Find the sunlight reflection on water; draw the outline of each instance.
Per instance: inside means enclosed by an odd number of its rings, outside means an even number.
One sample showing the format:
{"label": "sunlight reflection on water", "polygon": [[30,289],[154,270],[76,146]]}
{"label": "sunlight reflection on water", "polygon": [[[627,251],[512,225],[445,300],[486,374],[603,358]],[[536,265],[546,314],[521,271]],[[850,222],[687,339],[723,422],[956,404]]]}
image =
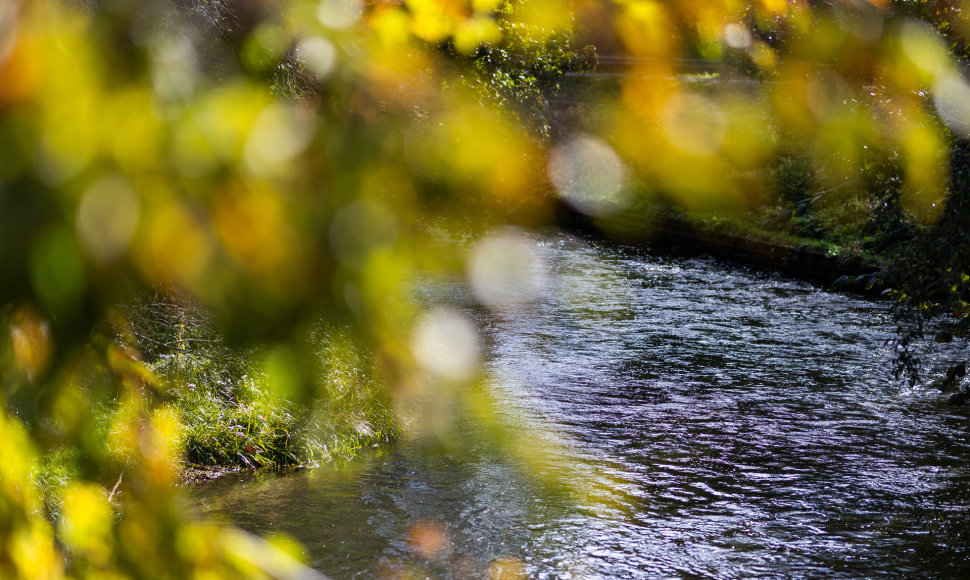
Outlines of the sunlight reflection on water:
{"label": "sunlight reflection on water", "polygon": [[923,388],[903,389],[889,382],[885,341],[892,329],[884,304],[830,293],[783,278],[726,267],[712,261],[659,257],[581,242],[565,236],[542,237],[546,285],[534,301],[513,311],[467,311],[480,325],[495,392],[510,420],[558,432],[571,458],[550,456],[564,476],[589,486],[577,499],[543,487],[506,458],[474,424],[462,425],[462,443],[449,449],[412,440],[347,467],[241,484],[222,482],[194,490],[195,501],[203,511],[230,519],[255,532],[287,531],[305,543],[314,565],[337,578],[375,576],[486,577],[497,570],[539,578],[639,577],[861,577],[909,575],[952,576],[970,570],[967,409],[946,407],[940,395]]}

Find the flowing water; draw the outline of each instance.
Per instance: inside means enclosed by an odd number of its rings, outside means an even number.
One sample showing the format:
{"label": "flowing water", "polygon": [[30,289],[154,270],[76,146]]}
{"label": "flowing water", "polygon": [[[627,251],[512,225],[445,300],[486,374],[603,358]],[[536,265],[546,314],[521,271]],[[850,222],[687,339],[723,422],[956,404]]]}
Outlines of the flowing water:
{"label": "flowing water", "polygon": [[970,571],[970,414],[929,389],[905,389],[889,380],[887,363],[892,325],[884,304],[827,292],[807,284],[701,259],[658,257],[555,235],[535,238],[535,252],[543,256],[549,274],[541,296],[529,306],[506,312],[472,311],[487,346],[490,388],[506,421],[518,425],[498,441],[476,422],[458,423],[454,443],[432,444],[423,438],[379,450],[348,467],[243,481],[222,480],[193,490],[194,503],[204,511],[258,533],[284,532],[302,541],[312,565],[334,578],[405,577],[467,578],[514,571],[535,578],[639,577],[730,578],[769,577],[961,577]]}

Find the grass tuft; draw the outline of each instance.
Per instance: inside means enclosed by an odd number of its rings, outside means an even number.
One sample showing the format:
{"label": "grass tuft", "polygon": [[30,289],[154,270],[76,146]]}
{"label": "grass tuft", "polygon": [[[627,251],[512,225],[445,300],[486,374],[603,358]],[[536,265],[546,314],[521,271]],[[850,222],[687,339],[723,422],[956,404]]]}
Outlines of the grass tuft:
{"label": "grass tuft", "polygon": [[186,320],[199,312],[185,309],[177,316],[182,326],[174,346],[148,363],[154,374],[168,385],[168,393],[182,423],[181,443],[185,463],[200,466],[257,468],[280,468],[355,457],[363,448],[394,439],[397,434],[396,420],[385,388],[373,378],[371,361],[362,342],[355,340],[349,330],[339,330],[338,325],[321,322],[297,341],[296,351],[289,349],[290,356],[278,356],[279,349],[234,348],[227,346],[208,324]]}

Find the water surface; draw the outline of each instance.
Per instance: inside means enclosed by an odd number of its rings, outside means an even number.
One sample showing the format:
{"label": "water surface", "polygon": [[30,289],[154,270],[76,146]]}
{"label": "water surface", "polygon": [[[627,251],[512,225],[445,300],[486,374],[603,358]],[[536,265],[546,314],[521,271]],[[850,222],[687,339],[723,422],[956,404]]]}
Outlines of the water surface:
{"label": "water surface", "polygon": [[[204,511],[259,533],[286,531],[306,545],[311,564],[334,578],[387,576],[478,577],[498,569],[522,571],[534,578],[639,577],[956,577],[970,572],[970,427],[967,409],[950,407],[931,389],[903,389],[889,380],[887,340],[893,328],[884,304],[827,292],[807,284],[701,259],[659,257],[556,235],[536,238],[535,250],[549,269],[545,290],[534,304],[505,312],[469,311],[480,324],[487,347],[491,389],[507,419],[520,427],[510,445],[522,449],[558,433],[560,453],[543,458],[552,469],[535,473],[535,465],[512,459],[476,424],[460,424],[449,446],[417,440],[380,450],[349,467],[242,482],[227,480],[194,489],[195,502]],[[461,298],[460,289],[428,294]]]}

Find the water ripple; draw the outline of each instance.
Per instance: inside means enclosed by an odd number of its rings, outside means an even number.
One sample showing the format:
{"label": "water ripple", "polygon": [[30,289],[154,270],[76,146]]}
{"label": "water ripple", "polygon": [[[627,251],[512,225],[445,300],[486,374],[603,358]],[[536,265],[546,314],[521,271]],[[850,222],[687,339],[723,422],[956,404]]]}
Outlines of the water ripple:
{"label": "water ripple", "polygon": [[[349,468],[198,492],[209,513],[222,514],[255,531],[283,530],[304,541],[316,566],[335,577],[407,576],[452,578],[485,577],[488,563],[511,557],[534,578],[787,578],[958,577],[970,574],[970,423],[967,410],[946,407],[940,394],[926,389],[904,389],[888,380],[886,339],[893,330],[884,304],[825,292],[806,284],[703,260],[665,258],[585,243],[564,235],[536,239],[548,258],[548,285],[535,303],[509,312],[476,311],[458,285],[421,291],[425,300],[461,303],[480,321],[502,417],[524,427],[513,444],[525,450],[543,430],[554,430],[567,453],[537,459],[528,467],[507,458],[473,425],[464,426],[463,443],[444,449],[412,442]],[[425,557],[413,545],[419,535],[444,538],[441,551]],[[556,476],[538,486],[529,469],[548,470]],[[565,491],[584,484],[576,498]],[[927,356],[930,367],[946,360]]]}

